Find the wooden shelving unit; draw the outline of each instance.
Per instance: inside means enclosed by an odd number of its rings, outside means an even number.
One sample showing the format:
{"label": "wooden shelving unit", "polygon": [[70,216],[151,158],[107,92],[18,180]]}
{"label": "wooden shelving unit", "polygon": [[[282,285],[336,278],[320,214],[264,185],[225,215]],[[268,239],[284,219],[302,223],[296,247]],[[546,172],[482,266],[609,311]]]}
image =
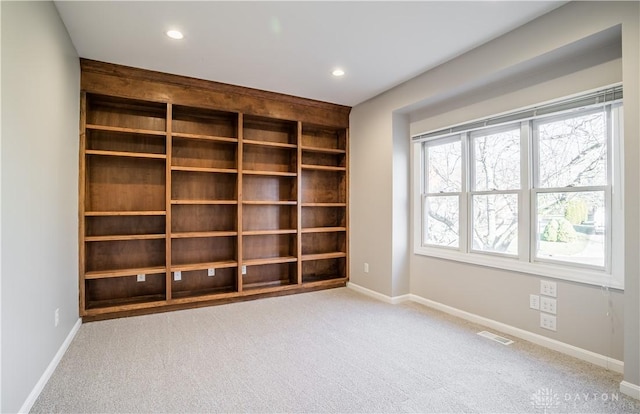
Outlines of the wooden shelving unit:
{"label": "wooden shelving unit", "polygon": [[343,128],[332,128],[304,124],[302,129],[301,156],[302,183],[301,252],[302,283],[317,282],[348,277],[348,198],[348,130]]}
{"label": "wooden shelving unit", "polygon": [[242,88],[90,61],[82,60],[82,83],[80,145],[80,312],[85,321],[206,305],[231,300],[342,286],[348,281],[348,114],[350,108]]}

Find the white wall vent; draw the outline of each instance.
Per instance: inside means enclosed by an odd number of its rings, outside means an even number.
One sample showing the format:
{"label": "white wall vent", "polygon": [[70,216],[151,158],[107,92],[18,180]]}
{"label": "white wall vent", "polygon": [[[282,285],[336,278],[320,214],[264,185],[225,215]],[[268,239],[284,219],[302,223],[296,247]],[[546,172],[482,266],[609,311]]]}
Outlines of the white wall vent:
{"label": "white wall vent", "polygon": [[500,343],[504,345],[509,345],[513,343],[514,343],[514,341],[504,337],[486,331],[485,331],[478,332],[478,336],[479,335],[492,340]]}

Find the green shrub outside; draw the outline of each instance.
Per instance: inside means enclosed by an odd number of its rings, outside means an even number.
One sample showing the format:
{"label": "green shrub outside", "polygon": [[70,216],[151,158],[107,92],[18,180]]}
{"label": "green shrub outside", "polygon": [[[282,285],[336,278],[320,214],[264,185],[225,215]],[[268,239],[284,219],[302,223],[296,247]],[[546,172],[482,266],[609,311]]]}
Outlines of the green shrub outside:
{"label": "green shrub outside", "polygon": [[572,225],[578,225],[582,223],[588,219],[588,209],[586,201],[574,199],[570,201],[566,204],[565,211],[565,219],[569,221]]}
{"label": "green shrub outside", "polygon": [[558,220],[553,219],[546,225],[541,237],[543,241],[546,241],[553,242],[557,241],[557,238],[559,226]]}
{"label": "green shrub outside", "polygon": [[574,241],[577,236],[572,224],[565,218],[551,219],[546,226],[541,236],[542,241],[555,242],[562,242],[566,243]]}

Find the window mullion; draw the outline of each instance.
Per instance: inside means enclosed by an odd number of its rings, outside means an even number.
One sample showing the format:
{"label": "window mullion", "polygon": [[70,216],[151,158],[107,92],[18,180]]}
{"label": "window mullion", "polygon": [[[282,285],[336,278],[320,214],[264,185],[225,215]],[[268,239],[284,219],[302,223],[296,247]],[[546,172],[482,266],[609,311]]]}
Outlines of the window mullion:
{"label": "window mullion", "polygon": [[607,175],[607,184],[605,192],[605,215],[606,231],[608,235],[605,239],[605,269],[607,273],[611,273],[612,255],[612,239],[611,235],[613,230],[612,205],[612,196],[611,191],[613,179],[613,127],[613,118],[611,105],[605,105],[607,158],[606,162],[607,166],[606,177]]}
{"label": "window mullion", "polygon": [[518,202],[518,223],[519,227],[518,240],[518,257],[520,261],[531,262],[531,233],[532,229],[531,220],[532,218],[530,201],[531,197],[532,177],[533,173],[532,168],[532,147],[531,142],[532,140],[531,121],[524,121],[521,123],[520,136],[520,160],[521,164],[520,171],[520,188]]}
{"label": "window mullion", "polygon": [[470,238],[471,234],[471,211],[470,204],[471,202],[469,193],[471,178],[473,172],[470,166],[470,160],[473,159],[470,151],[472,146],[469,141],[469,133],[463,133],[461,136],[462,163],[461,164],[462,175],[461,186],[461,195],[459,200],[460,238],[460,250],[467,254],[470,250],[471,242]]}

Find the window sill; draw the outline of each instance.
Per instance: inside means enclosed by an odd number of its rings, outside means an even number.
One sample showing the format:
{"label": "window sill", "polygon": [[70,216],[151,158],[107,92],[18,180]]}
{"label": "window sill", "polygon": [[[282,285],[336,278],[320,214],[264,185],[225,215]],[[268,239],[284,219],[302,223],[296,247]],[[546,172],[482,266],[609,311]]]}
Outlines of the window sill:
{"label": "window sill", "polygon": [[429,247],[418,247],[413,250],[415,254],[436,258],[512,271],[545,277],[569,281],[602,287],[606,287],[620,290],[624,290],[624,284],[621,277],[616,277],[604,271],[566,266],[560,264],[536,263],[522,262],[516,258],[500,257],[495,255],[475,253],[463,253],[456,250],[444,249]]}

